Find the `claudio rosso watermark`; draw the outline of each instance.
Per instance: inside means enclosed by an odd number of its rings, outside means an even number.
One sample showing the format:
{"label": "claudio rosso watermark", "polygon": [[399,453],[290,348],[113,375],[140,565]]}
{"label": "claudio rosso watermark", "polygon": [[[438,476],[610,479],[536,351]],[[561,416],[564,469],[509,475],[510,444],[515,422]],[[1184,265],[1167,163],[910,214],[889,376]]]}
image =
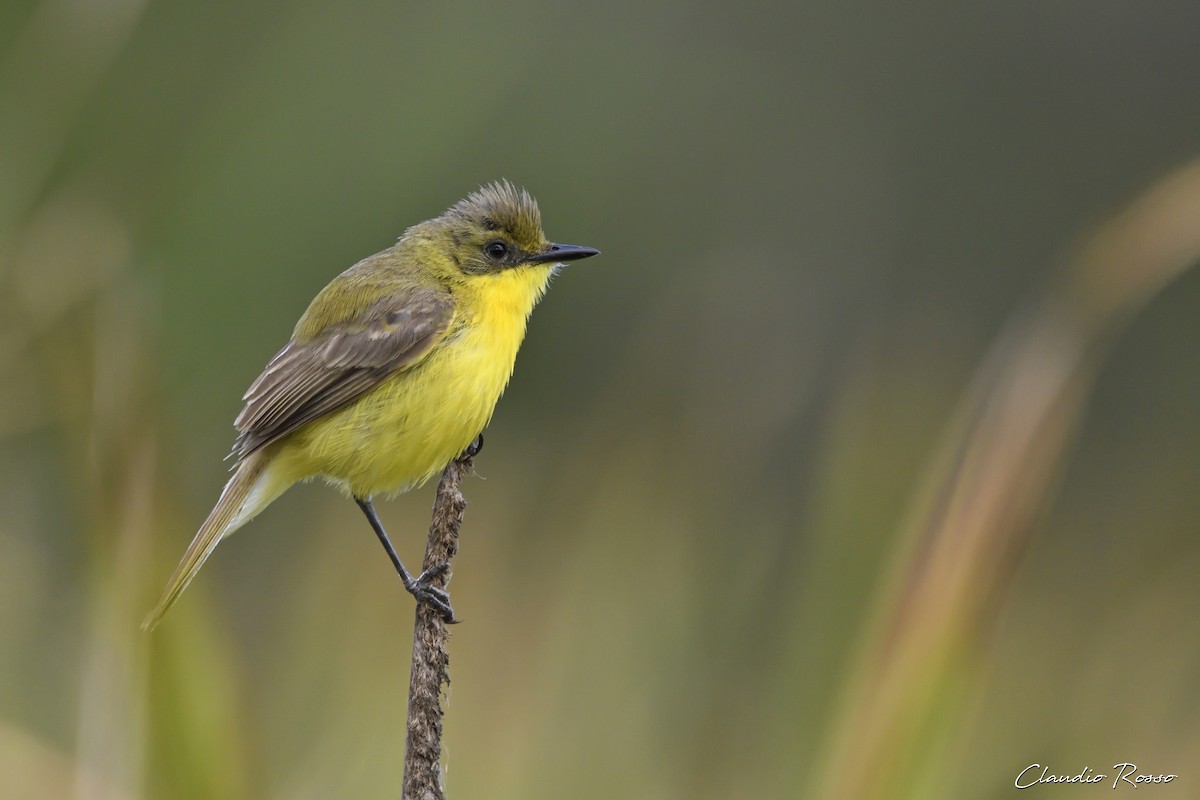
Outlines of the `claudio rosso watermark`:
{"label": "claudio rosso watermark", "polygon": [[1048,784],[1099,784],[1110,785],[1114,789],[1126,785],[1136,788],[1158,784],[1168,784],[1179,777],[1174,774],[1162,774],[1140,773],[1136,764],[1124,762],[1112,766],[1113,773],[1097,773],[1090,766],[1077,773],[1069,774],[1052,772],[1049,766],[1036,763],[1029,765],[1019,773],[1015,780],[1016,789],[1025,789]]}

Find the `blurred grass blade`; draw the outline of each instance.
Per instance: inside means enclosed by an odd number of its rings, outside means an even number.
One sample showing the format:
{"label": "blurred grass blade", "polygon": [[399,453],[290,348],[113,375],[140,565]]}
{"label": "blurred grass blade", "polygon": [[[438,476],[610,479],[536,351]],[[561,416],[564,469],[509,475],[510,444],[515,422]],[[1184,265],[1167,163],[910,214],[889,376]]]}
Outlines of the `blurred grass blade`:
{"label": "blurred grass blade", "polygon": [[1088,240],[1063,278],[1040,302],[1016,315],[1007,325],[975,377],[950,426],[901,539],[902,552],[890,562],[898,565],[883,591],[862,644],[821,770],[819,796],[827,799],[937,797],[948,772],[947,748],[959,740],[966,709],[980,683],[980,658],[1037,514],[1054,488],[1073,433],[1083,413],[1104,347],[1125,320],[1171,280],[1200,258],[1200,160],[1170,174]]}

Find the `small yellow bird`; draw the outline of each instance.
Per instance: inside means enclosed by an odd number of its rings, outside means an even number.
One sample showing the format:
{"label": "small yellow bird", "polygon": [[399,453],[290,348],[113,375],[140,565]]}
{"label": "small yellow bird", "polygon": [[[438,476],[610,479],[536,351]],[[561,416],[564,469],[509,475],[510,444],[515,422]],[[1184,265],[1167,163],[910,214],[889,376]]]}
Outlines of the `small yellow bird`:
{"label": "small yellow bird", "polygon": [[236,420],[235,470],[142,627],[151,630],[175,602],[222,538],[241,527],[295,483],[320,476],[355,499],[388,553],[407,591],[453,621],[448,595],[428,581],[448,567],[444,564],[415,577],[404,568],[371,503],[374,495],[399,493],[422,484],[468,447],[484,429],[511,375],[530,313],[563,263],[597,255],[595,248],[549,243],[542,230],[539,207],[529,194],[506,181],[482,187],[438,217],[409,228],[394,246],[365,259],[338,276],[315,297],[288,341],[244,394],[245,406]]}

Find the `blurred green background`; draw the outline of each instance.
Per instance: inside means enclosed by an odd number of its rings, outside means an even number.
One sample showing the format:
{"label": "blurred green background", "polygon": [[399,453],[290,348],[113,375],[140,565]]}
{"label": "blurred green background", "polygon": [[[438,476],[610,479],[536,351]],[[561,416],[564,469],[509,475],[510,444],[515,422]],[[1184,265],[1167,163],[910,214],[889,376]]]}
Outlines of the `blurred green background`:
{"label": "blurred green background", "polygon": [[[1200,252],[1200,47],[1200,4],[1172,2],[844,3],[388,3],[9,0],[0,5],[0,775],[0,798],[382,798],[399,796],[412,605],[355,506],[321,485],[297,487],[219,550],[161,629],[147,637],[136,627],[221,488],[240,395],[328,279],[485,182],[506,176],[538,196],[550,238],[598,246],[605,255],[561,274],[538,311],[466,493],[470,503],[451,590],[464,624],[454,629],[444,761],[450,798],[1009,797],[1018,772],[1036,762],[1066,776],[1128,762],[1178,779],[1146,789],[1160,799],[1200,795],[1200,492],[1200,276],[1186,271]],[[420,557],[433,491],[430,486],[380,508],[405,558]],[[1036,787],[1057,799],[1102,794],[1106,785]]]}

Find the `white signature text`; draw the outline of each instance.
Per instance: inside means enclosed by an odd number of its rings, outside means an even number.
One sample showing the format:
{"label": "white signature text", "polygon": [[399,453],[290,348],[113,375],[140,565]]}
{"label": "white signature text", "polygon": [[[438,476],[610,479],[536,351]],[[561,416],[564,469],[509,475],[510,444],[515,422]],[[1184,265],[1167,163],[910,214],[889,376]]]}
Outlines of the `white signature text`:
{"label": "white signature text", "polygon": [[[1034,763],[1022,770],[1014,781],[1017,789],[1031,788],[1040,784],[1094,784],[1107,783],[1109,775],[1105,773],[1096,773],[1090,766],[1075,774],[1053,773],[1048,765]],[[1112,782],[1113,790],[1124,784],[1136,787],[1152,784],[1162,784],[1169,783],[1179,777],[1174,774],[1164,774],[1138,773],[1138,768],[1135,764],[1124,762],[1113,765],[1114,775]]]}

